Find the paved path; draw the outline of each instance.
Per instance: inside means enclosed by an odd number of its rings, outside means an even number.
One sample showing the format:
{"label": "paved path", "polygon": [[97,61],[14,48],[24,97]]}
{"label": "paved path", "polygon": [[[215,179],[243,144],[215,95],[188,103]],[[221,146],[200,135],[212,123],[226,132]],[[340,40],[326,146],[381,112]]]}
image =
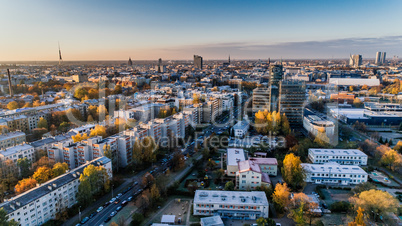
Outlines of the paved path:
{"label": "paved path", "polygon": [[190,222],[191,208],[193,200],[190,200],[189,203],[187,214],[186,223],[187,226],[191,225],[190,224],[189,220]]}

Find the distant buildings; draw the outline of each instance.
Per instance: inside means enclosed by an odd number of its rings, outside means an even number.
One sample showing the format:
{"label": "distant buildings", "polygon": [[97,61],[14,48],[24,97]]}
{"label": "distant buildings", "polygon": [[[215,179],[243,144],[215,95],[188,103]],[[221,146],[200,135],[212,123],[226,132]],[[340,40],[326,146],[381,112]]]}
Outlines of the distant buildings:
{"label": "distant buildings", "polygon": [[201,56],[195,55],[194,56],[194,67],[198,69],[202,69],[203,67],[203,58]]}
{"label": "distant buildings", "polygon": [[269,218],[269,204],[265,192],[259,191],[253,191],[249,192],[243,191],[197,190],[194,195],[193,212],[194,215],[209,216],[219,216],[223,218],[251,220],[255,220],[261,217],[265,218]]}
{"label": "distant buildings", "polygon": [[107,171],[110,177],[112,177],[112,165],[111,160],[105,157],[102,157],[87,163],[82,166],[53,179],[8,200],[0,204],[0,208],[3,208],[7,213],[10,220],[15,220],[21,225],[40,225],[52,219],[56,219],[56,214],[60,213],[66,209],[71,207],[77,203],[76,195],[78,191],[78,187],[80,183],[79,179],[84,170],[88,165],[103,166]]}
{"label": "distant buildings", "polygon": [[32,164],[35,160],[35,154],[34,147],[30,145],[26,144],[22,144],[11,147],[4,149],[6,150],[0,151],[0,161],[12,160],[14,163],[15,164],[16,164],[18,159],[27,158]]}
{"label": "distant buildings", "polygon": [[367,162],[368,158],[366,154],[361,151],[357,149],[324,149],[310,148],[308,154],[308,156],[311,162],[317,164],[332,162],[334,162],[343,165],[367,165]]}
{"label": "distant buildings", "polygon": [[384,65],[386,62],[386,52],[377,52],[376,55],[375,64],[379,66],[382,65]]}
{"label": "distant buildings", "polygon": [[355,54],[357,55],[350,55],[349,64],[350,66],[355,67],[360,67],[362,64],[362,55]]}
{"label": "distant buildings", "polygon": [[248,121],[246,120],[241,120],[243,121],[238,121],[232,128],[234,136],[238,138],[242,138],[246,135],[248,131],[250,126]]}
{"label": "distant buildings", "polygon": [[133,64],[132,59],[131,61],[131,57],[129,57],[128,64],[128,66],[132,66]]}
{"label": "distant buildings", "polygon": [[335,124],[331,121],[322,118],[316,115],[312,114],[313,115],[307,115],[303,117],[303,126],[305,130],[315,136],[316,136],[320,133],[325,133],[326,137],[328,137],[328,138],[331,143],[335,137]]}
{"label": "distant buildings", "polygon": [[306,175],[306,182],[311,182],[317,184],[345,185],[353,185],[362,183],[367,182],[368,178],[368,174],[362,169],[358,166],[350,165],[342,165],[332,162],[322,164],[313,164],[303,163],[301,164],[305,171]]}

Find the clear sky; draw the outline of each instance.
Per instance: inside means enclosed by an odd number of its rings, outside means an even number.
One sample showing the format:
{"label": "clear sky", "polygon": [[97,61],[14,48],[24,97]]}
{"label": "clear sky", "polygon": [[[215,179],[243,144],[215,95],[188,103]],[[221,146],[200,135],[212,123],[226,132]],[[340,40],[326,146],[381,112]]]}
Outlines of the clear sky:
{"label": "clear sky", "polygon": [[331,0],[297,0],[293,1],[279,0],[274,1],[262,0],[257,1],[247,0],[185,0],[181,1],[175,0],[125,0],[67,0],[63,1],[21,0],[0,0],[0,61],[31,60],[58,60],[58,41],[60,43],[64,60],[127,60],[130,56],[133,60],[178,59],[191,59],[194,54],[202,55],[206,59],[226,59],[230,53],[232,59],[301,58],[347,58],[350,53],[360,53],[365,58],[375,58],[375,51],[386,51],[388,57],[402,54],[402,1],[398,0],[381,1],[377,0]]}

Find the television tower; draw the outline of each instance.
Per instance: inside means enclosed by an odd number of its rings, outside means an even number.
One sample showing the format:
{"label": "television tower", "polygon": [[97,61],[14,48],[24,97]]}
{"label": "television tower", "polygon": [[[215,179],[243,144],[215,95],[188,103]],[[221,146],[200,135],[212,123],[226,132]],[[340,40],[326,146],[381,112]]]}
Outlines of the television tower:
{"label": "television tower", "polygon": [[59,56],[59,67],[62,61],[62,57],[61,52],[60,45],[58,42]]}

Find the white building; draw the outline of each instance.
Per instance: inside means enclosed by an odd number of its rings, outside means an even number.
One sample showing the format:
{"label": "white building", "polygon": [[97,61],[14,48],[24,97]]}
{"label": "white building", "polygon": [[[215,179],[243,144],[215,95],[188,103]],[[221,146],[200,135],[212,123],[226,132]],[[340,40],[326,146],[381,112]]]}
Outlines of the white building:
{"label": "white building", "polygon": [[210,216],[212,217],[207,217],[201,218],[200,222],[201,226],[224,226],[224,224],[220,216]]}
{"label": "white building", "polygon": [[80,174],[82,174],[85,167],[91,164],[97,166],[103,166],[108,172],[110,177],[112,177],[112,167],[110,159],[103,157],[92,161],[73,170],[51,180],[37,187],[27,191],[0,204],[0,208],[3,208],[7,213],[9,220],[13,219],[21,225],[28,226],[41,225],[51,219],[55,219],[56,213],[63,211],[65,208],[69,208],[77,203],[76,198],[76,194],[78,190]]}
{"label": "white building", "polygon": [[362,169],[358,166],[350,165],[342,165],[335,163],[315,164],[311,164],[303,163],[301,164],[305,171],[306,175],[306,182],[311,182],[317,184],[323,184],[346,185],[353,185],[362,183],[367,182],[368,178],[368,174]]}
{"label": "white building", "polygon": [[310,148],[309,151],[309,159],[310,159],[312,163],[320,163],[335,162],[342,165],[367,165],[367,160],[368,158],[366,154],[361,151],[357,149],[322,149]]}
{"label": "white building", "polygon": [[9,147],[21,144],[26,141],[26,135],[25,133],[20,131],[15,131],[17,132],[12,132],[0,135],[0,149],[5,149]]}
{"label": "white building", "polygon": [[233,132],[235,137],[239,137],[240,138],[244,137],[249,129],[249,122],[248,124],[247,120],[243,120],[236,123],[233,127]]}
{"label": "white building", "polygon": [[333,122],[328,120],[325,120],[321,118],[316,115],[308,115],[303,117],[303,126],[307,131],[315,136],[316,136],[321,132],[325,132],[326,137],[330,138],[329,139],[329,143],[331,143],[335,138],[335,126]]}
{"label": "white building", "polygon": [[238,162],[243,161],[245,161],[245,154],[243,149],[232,148],[228,148],[227,151],[226,159],[227,167],[226,174],[229,176],[235,176],[236,174],[239,170],[238,166]]}
{"label": "white building", "polygon": [[236,187],[241,190],[254,189],[259,186],[263,185],[267,185],[272,184],[270,180],[269,175],[276,176],[277,174],[277,166],[278,164],[276,158],[251,158],[248,160],[239,162],[238,164],[239,170],[236,174]]}
{"label": "white building", "polygon": [[249,192],[243,191],[198,190],[197,190],[195,193],[193,207],[193,214],[196,215],[208,216],[217,215],[223,218],[254,220],[260,217],[267,218],[269,217],[269,204],[265,192],[259,191],[253,191]]}
{"label": "white building", "polygon": [[35,158],[35,154],[34,147],[30,145],[26,144],[22,144],[12,147],[8,148],[3,151],[0,151],[0,160],[3,161],[7,160],[11,160],[16,164],[18,159],[21,159],[26,157],[30,162],[34,162]]}

